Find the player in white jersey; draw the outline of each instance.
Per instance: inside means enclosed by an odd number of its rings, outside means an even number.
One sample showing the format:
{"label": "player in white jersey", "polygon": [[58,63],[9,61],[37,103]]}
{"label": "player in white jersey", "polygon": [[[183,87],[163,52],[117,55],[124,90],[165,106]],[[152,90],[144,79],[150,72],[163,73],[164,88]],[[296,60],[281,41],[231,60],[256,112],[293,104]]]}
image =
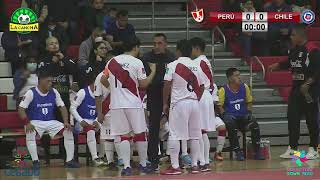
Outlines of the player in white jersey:
{"label": "player in white jersey", "polygon": [[[64,144],[66,152],[66,162],[65,166],[69,168],[78,168],[80,165],[73,160],[74,156],[74,140],[68,118],[68,113],[64,103],[62,100],[60,95],[56,89],[52,88],[52,82],[53,78],[46,70],[41,70],[38,76],[39,79],[37,87],[32,88],[28,90],[20,104],[18,109],[19,115],[25,124],[26,136],[26,143],[27,147],[32,159],[33,163],[33,168],[39,168],[40,164],[39,159],[37,154],[36,133],[41,137],[44,132],[48,132],[51,138],[60,138],[62,134],[64,138]],[[64,119],[64,124],[56,120],[55,111],[58,107],[62,115],[63,121]]]}
{"label": "player in white jersey", "polygon": [[104,87],[101,83],[101,77],[103,76],[103,72],[102,72],[96,77],[95,84],[95,88],[94,95],[96,99],[96,107],[98,115],[98,121],[99,121],[101,125],[100,130],[100,141],[104,146],[104,150],[106,155],[109,168],[114,169],[115,169],[116,165],[114,162],[114,150],[116,150],[119,159],[118,164],[122,161],[120,157],[119,148],[119,143],[115,143],[114,140],[114,136],[111,135],[110,118],[111,117],[110,110],[110,90]]}
{"label": "player in white jersey", "polygon": [[[161,172],[164,175],[178,175],[183,173],[179,167],[179,162],[180,140],[190,140],[190,145],[192,162],[191,173],[199,173],[200,171],[197,164],[198,160],[198,156],[200,152],[199,141],[201,137],[201,131],[199,119],[200,119],[199,104],[204,89],[203,84],[204,79],[200,72],[200,66],[194,61],[190,59],[192,48],[190,41],[186,40],[182,40],[177,42],[177,49],[176,51],[178,59],[168,65],[164,79],[163,102],[163,112],[169,116],[169,135],[168,144],[170,151],[171,167]],[[168,101],[171,94],[170,111],[169,108]]]}
{"label": "player in white jersey", "polygon": [[93,94],[94,88],[95,75],[94,68],[90,66],[87,66],[84,71],[85,77],[85,82],[88,86],[78,91],[75,98],[71,102],[70,111],[74,118],[80,125],[80,131],[86,133],[87,140],[87,144],[92,157],[92,161],[94,166],[100,166],[106,164],[97,156],[97,151],[96,132],[98,132],[100,128],[100,125],[97,120],[97,113],[96,109],[95,98]]}
{"label": "player in white jersey", "polygon": [[[210,143],[207,133],[209,132],[216,131],[216,126],[219,130],[218,135],[218,148],[217,146],[218,151],[215,156],[217,160],[223,160],[221,153],[224,143],[225,137],[225,133],[226,131],[223,123],[221,119],[216,119],[214,107],[214,102],[213,97],[214,92],[217,92],[217,87],[214,86],[213,73],[212,69],[211,64],[207,58],[204,54],[205,48],[205,42],[202,38],[195,37],[190,40],[192,44],[192,58],[194,58],[194,61],[198,63],[200,67],[202,75],[205,77],[204,86],[205,90],[203,95],[200,101],[200,112],[201,112],[200,116],[202,135],[202,139],[200,139],[200,148],[201,152],[200,161],[200,168],[202,172],[210,171],[209,165],[209,161]],[[222,148],[220,147],[222,143]],[[224,138],[220,138],[220,136]]]}
{"label": "player in white jersey", "polygon": [[125,53],[113,58],[108,62],[101,81],[106,88],[110,87],[111,97],[110,107],[111,117],[111,135],[116,136],[115,141],[120,142],[120,147],[121,157],[124,162],[124,168],[121,173],[124,175],[131,175],[130,158],[130,148],[131,132],[135,133],[132,140],[136,143],[140,159],[139,169],[143,172],[149,172],[149,168],[146,166],[147,156],[147,141],[146,132],[147,128],[146,124],[144,111],[138,88],[146,89],[155,76],[156,68],[155,64],[150,65],[151,73],[147,78],[142,61],[136,58],[139,54],[139,50],[140,42],[137,38],[133,38],[124,43]]}

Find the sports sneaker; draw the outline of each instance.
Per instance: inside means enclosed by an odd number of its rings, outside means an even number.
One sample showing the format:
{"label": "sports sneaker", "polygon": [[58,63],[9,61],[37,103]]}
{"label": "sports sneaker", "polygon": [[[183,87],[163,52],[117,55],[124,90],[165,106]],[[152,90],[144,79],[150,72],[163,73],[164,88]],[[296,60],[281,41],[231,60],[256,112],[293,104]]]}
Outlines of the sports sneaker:
{"label": "sports sneaker", "polygon": [[118,159],[117,165],[119,166],[123,166],[124,164],[124,163],[122,159]]}
{"label": "sports sneaker", "polygon": [[138,168],[141,173],[149,174],[154,172],[152,168],[149,166],[148,165],[146,166],[145,167],[140,164],[139,164]]}
{"label": "sports sneaker", "polygon": [[80,167],[79,163],[75,162],[77,161],[72,160],[70,161],[65,163],[65,167],[68,168],[79,168]]}
{"label": "sports sneaker", "polygon": [[107,165],[108,170],[115,171],[119,170],[118,169],[117,164],[113,162],[111,162],[108,164]]}
{"label": "sports sneaker", "polygon": [[132,173],[132,169],[130,167],[126,167],[128,168],[122,169],[121,174],[121,175],[126,176],[130,176]]}
{"label": "sports sneaker", "polygon": [[40,162],[41,161],[37,160],[32,162],[33,164],[33,169],[40,169]]}
{"label": "sports sneaker", "polygon": [[317,151],[315,151],[313,147],[309,147],[308,154],[307,152],[306,158],[309,160],[313,160],[319,158],[319,155]]}
{"label": "sports sneaker", "polygon": [[244,161],[245,159],[242,151],[240,150],[235,152],[236,156],[236,160],[239,161]]}
{"label": "sports sneaker", "polygon": [[290,148],[292,147],[288,146],[288,148],[284,154],[280,155],[280,158],[287,159],[291,159],[294,154],[294,150]]}
{"label": "sports sneaker", "polygon": [[165,170],[161,171],[160,174],[163,175],[181,175],[183,173],[181,169],[180,168],[176,168],[176,169],[171,166]]}
{"label": "sports sneaker", "polygon": [[224,159],[221,152],[216,152],[214,155],[214,159],[218,161],[223,161]]}
{"label": "sports sneaker", "polygon": [[152,171],[152,173],[158,173],[160,170],[159,165],[156,163],[150,163],[152,164],[148,165],[148,169],[149,167]]}
{"label": "sports sneaker", "polygon": [[202,166],[200,165],[199,167],[201,172],[207,172],[211,171],[210,166],[209,164],[206,164]]}
{"label": "sports sneaker", "polygon": [[198,166],[195,166],[191,167],[191,172],[192,174],[196,174],[200,173],[200,170]]}
{"label": "sports sneaker", "polygon": [[184,164],[189,165],[191,165],[192,161],[189,155],[181,155],[180,158]]}
{"label": "sports sneaker", "polygon": [[105,162],[99,158],[96,158],[98,159],[94,159],[92,162],[92,165],[95,167],[97,167],[105,165]]}

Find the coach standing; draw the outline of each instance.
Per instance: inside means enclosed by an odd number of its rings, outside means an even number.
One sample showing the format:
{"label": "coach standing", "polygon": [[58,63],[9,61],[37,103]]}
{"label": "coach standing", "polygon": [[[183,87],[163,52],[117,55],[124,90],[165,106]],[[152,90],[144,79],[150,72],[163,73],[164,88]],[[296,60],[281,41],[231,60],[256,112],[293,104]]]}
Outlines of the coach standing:
{"label": "coach standing", "polygon": [[290,146],[286,152],[279,157],[284,158],[290,158],[293,154],[293,150],[297,150],[300,133],[300,120],[304,115],[306,118],[306,122],[308,127],[310,138],[310,145],[309,150],[306,156],[309,159],[315,159],[319,157],[318,153],[315,150],[317,146],[319,130],[317,122],[319,89],[320,69],[320,51],[316,47],[312,47],[307,41],[307,35],[305,26],[299,25],[293,29],[291,36],[292,43],[295,47],[289,52],[288,61],[277,63],[269,66],[269,71],[272,71],[282,69],[291,69],[293,79],[292,88],[289,98],[288,107],[288,118],[289,140],[289,144]]}
{"label": "coach standing", "polygon": [[150,73],[150,69],[147,63],[156,63],[156,74],[154,79],[151,85],[147,90],[147,108],[150,112],[149,125],[149,134],[148,155],[149,159],[153,167],[157,169],[159,162],[158,152],[159,152],[158,146],[159,142],[159,137],[160,121],[162,113],[162,98],[163,80],[165,72],[166,66],[169,63],[175,60],[175,55],[167,49],[167,39],[165,34],[160,33],[154,35],[153,41],[154,45],[153,50],[145,54],[142,58],[142,60],[145,66],[147,75],[151,74]]}

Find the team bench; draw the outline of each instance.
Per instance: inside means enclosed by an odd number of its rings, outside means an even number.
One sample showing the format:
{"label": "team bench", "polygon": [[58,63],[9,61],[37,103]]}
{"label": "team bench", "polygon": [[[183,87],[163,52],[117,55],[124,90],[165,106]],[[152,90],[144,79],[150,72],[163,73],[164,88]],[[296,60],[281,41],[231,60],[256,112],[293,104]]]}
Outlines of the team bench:
{"label": "team bench", "polygon": [[[16,140],[16,147],[26,146],[25,133],[24,127],[23,123],[19,117],[18,112],[0,112],[0,141],[7,138],[15,138]],[[63,158],[63,157],[50,154],[50,145],[59,145],[60,141],[59,139],[50,139],[50,136],[46,133],[44,133],[43,137],[40,142],[40,139],[37,139],[37,145],[41,144],[45,151],[45,157],[44,157],[47,164],[50,164],[50,159],[57,158]],[[90,155],[88,147],[86,145],[86,152],[84,153],[79,153],[79,156],[84,157],[86,157],[86,164],[89,165],[90,159]],[[86,135],[82,133],[81,132],[78,138],[78,145],[82,144],[86,144]],[[77,146],[76,148],[75,146],[76,151],[78,150]]]}

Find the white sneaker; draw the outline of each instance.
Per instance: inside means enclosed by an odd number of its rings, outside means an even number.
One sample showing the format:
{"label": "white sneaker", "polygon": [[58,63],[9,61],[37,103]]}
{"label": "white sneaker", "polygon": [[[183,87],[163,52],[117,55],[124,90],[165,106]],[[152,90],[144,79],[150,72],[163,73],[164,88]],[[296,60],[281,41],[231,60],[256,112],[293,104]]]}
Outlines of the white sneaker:
{"label": "white sneaker", "polygon": [[287,159],[291,159],[294,154],[294,150],[290,148],[292,147],[288,146],[288,148],[284,154],[280,155],[280,158]]}
{"label": "white sneaker", "polygon": [[311,160],[319,158],[319,155],[317,151],[315,151],[313,147],[309,147],[308,154],[307,152],[306,158],[309,160]]}
{"label": "white sneaker", "polygon": [[94,160],[93,159],[92,163],[94,167],[97,167],[105,165],[105,162],[103,161],[99,158],[98,158]]}

